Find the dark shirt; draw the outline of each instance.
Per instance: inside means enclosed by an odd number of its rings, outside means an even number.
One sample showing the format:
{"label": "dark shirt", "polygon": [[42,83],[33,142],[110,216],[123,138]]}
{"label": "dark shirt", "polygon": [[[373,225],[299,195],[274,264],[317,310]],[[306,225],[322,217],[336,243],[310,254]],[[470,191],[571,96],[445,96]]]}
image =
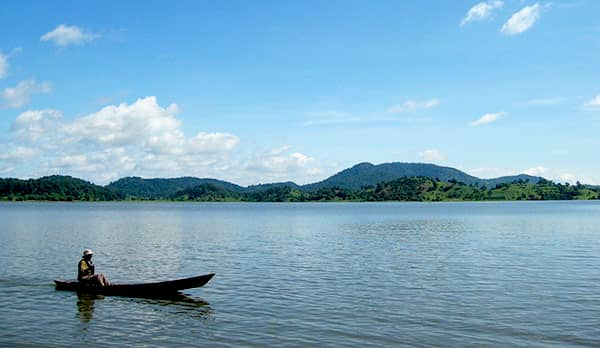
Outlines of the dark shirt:
{"label": "dark shirt", "polygon": [[79,261],[78,268],[78,278],[77,276],[78,281],[81,281],[93,275],[94,275],[94,270],[95,266],[91,260],[82,259]]}

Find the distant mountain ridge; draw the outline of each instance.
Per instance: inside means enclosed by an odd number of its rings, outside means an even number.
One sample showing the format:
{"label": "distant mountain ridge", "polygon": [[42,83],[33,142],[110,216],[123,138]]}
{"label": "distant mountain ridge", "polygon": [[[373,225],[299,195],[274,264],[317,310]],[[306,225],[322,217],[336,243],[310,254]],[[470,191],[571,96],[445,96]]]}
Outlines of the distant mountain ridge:
{"label": "distant mountain ridge", "polygon": [[176,178],[153,178],[147,179],[139,177],[125,177],[111,183],[105,187],[113,191],[119,192],[123,194],[127,197],[141,197],[155,199],[166,198],[172,196],[178,192],[205,184],[210,184],[220,188],[235,192],[242,192],[245,188],[229,182],[215,179],[207,178],[184,177]]}
{"label": "distant mountain ridge", "polygon": [[469,185],[473,185],[491,187],[504,183],[508,183],[520,180],[528,181],[534,184],[538,182],[541,178],[524,174],[513,176],[507,176],[490,179],[481,179],[463,172],[455,168],[447,167],[424,163],[406,163],[400,162],[386,163],[375,165],[367,162],[363,162],[342,171],[320,182],[304,185],[303,189],[311,191],[329,187],[337,187],[349,189],[358,189],[364,186],[371,185],[375,185],[381,182],[386,182],[398,179],[404,177],[425,177],[442,181],[446,181],[455,180]]}
{"label": "distant mountain ridge", "polygon": [[367,162],[363,162],[342,171],[320,182],[303,185],[299,185],[293,182],[286,182],[262,184],[245,187],[222,180],[206,178],[185,177],[164,179],[160,178],[147,179],[139,177],[126,177],[111,183],[105,187],[129,197],[143,197],[156,199],[170,197],[179,191],[187,189],[204,184],[211,184],[217,187],[238,193],[251,193],[265,191],[270,189],[286,187],[303,191],[312,192],[325,188],[331,188],[335,187],[344,189],[355,190],[368,186],[391,181],[406,177],[425,177],[447,182],[453,180],[470,185],[493,187],[499,184],[508,183],[520,180],[527,181],[533,184],[537,183],[541,178],[523,174],[514,176],[508,176],[491,179],[483,179],[475,177],[454,168],[424,163],[409,163],[397,162],[375,165]]}
{"label": "distant mountain ridge", "polygon": [[74,177],[57,175],[33,179],[0,178],[0,201],[40,200],[45,201],[88,201],[147,200],[222,202],[305,202],[328,201],[480,201],[517,200],[579,200],[600,199],[600,189],[578,183],[574,185],[555,183],[542,178],[526,175],[508,176],[491,179],[480,179],[453,168],[421,163],[387,163],[376,165],[369,163],[360,163],[319,182],[305,185],[287,182],[253,185],[245,187],[225,181],[207,178],[184,177],[167,179],[161,178],[147,179],[139,177],[125,177],[103,187]]}

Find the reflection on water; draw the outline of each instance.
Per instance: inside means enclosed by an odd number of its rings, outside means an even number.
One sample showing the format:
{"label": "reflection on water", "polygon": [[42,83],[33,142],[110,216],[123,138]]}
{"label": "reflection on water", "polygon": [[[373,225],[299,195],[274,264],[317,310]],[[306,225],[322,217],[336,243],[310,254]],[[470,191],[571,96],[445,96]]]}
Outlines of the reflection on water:
{"label": "reflection on water", "polygon": [[190,296],[182,293],[179,293],[175,295],[156,298],[131,298],[132,301],[141,304],[146,304],[152,306],[160,306],[157,308],[167,309],[174,314],[185,314],[186,316],[201,319],[209,319],[213,311],[208,302],[200,298]]}
{"label": "reflection on water", "polygon": [[[164,309],[167,307],[168,312],[175,314],[185,314],[191,317],[202,319],[208,319],[213,310],[206,301],[200,298],[192,297],[182,293],[156,297],[145,298],[135,297],[114,297],[127,301],[148,306],[151,311],[153,306],[157,309]],[[104,300],[106,296],[97,294],[83,293],[77,293],[77,316],[81,323],[87,324],[94,319],[94,313],[96,300]]]}
{"label": "reflection on water", "polygon": [[104,296],[95,294],[77,293],[77,316],[82,323],[87,323],[93,319],[95,300],[104,298]]}
{"label": "reflection on water", "polygon": [[[568,202],[397,204],[380,203],[308,204],[207,204],[143,203],[0,204],[0,346],[83,346],[218,346],[335,346],[518,346],[529,347],[600,346],[600,223],[600,201],[588,202]],[[214,272],[220,276],[203,287],[186,291],[191,297],[153,299],[84,295],[55,290],[50,281],[58,276],[74,275],[73,255],[79,255],[83,244],[97,251],[102,269],[116,283],[140,279],[146,281],[181,278]]]}

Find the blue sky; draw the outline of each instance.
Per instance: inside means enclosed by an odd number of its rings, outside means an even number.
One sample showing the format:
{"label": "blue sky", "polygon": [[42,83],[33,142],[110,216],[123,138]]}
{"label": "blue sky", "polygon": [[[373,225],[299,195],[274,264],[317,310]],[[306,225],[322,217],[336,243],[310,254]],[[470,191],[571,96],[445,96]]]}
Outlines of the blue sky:
{"label": "blue sky", "polygon": [[587,0],[541,2],[514,0],[474,1],[235,1],[23,2],[4,3],[0,23],[0,177],[29,178],[52,174],[74,175],[103,185],[122,176],[165,177],[189,176],[221,178],[245,185],[290,180],[302,183],[318,181],[359,162],[425,162],[456,167],[479,177],[492,177],[526,172],[556,180],[600,184],[600,165],[596,151],[600,146],[600,2]]}

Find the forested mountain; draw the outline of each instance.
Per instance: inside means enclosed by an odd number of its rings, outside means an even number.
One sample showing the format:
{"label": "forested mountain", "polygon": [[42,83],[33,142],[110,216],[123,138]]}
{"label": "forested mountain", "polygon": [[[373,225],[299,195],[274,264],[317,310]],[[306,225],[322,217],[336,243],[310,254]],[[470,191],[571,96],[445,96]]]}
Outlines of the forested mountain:
{"label": "forested mountain", "polygon": [[298,201],[383,201],[387,200],[414,201],[479,200],[533,200],[566,199],[597,199],[600,188],[587,185],[557,184],[542,178],[523,175],[504,177],[493,179],[480,179],[453,168],[421,163],[388,163],[377,165],[362,163],[340,172],[321,182],[301,186],[291,182],[263,184],[244,187],[221,180],[189,177],[166,179],[146,179],[138,177],[122,178],[103,187],[70,176],[53,176],[27,180],[11,179],[0,179],[0,200],[77,200],[84,201],[107,200],[165,200],[188,201],[242,201],[265,202]]}
{"label": "forested mountain", "polygon": [[287,187],[293,189],[302,189],[302,186],[298,185],[293,182],[290,181],[286,182],[273,183],[263,184],[253,185],[246,187],[242,192],[251,193],[265,191],[270,189],[277,188]]}
{"label": "forested mountain", "polygon": [[401,163],[397,162],[377,165],[369,163],[361,163],[340,172],[320,182],[306,185],[298,185],[292,182],[269,183],[243,187],[229,182],[213,179],[203,179],[191,177],[186,177],[166,179],[146,179],[138,177],[129,177],[120,179],[108,185],[107,188],[131,198],[158,199],[166,199],[171,197],[179,191],[207,183],[237,193],[251,193],[256,194],[273,189],[287,188],[300,191],[313,192],[323,188],[337,188],[353,190],[357,190],[364,186],[375,185],[379,183],[392,181],[404,177],[425,177],[445,182],[453,180],[470,185],[485,186],[489,188],[494,187],[499,184],[523,180],[535,183],[541,178],[525,175],[511,176],[492,179],[480,179],[453,168],[421,163]]}
{"label": "forested mountain", "polygon": [[491,188],[475,185],[467,185],[452,179],[446,182],[424,177],[404,177],[399,179],[374,185],[366,186],[356,190],[332,187],[327,187],[312,191],[304,191],[287,186],[273,187],[263,191],[243,193],[228,191],[205,184],[200,187],[179,192],[173,198],[174,200],[213,201],[283,202],[340,201],[476,201],[531,200],[561,200],[600,199],[600,189],[594,190],[581,185],[558,184],[542,179],[535,184],[523,180],[510,183],[503,183]]}
{"label": "forested mountain", "polygon": [[146,179],[138,177],[126,177],[113,182],[105,187],[115,192],[119,192],[129,198],[160,199],[166,199],[172,197],[176,192],[204,184],[210,184],[234,192],[242,191],[244,188],[235,184],[215,179],[189,177],[173,178],[165,179],[161,178],[151,179]]}
{"label": "forested mountain", "polygon": [[401,163],[399,162],[376,165],[364,162],[356,165],[340,172],[320,182],[303,186],[304,190],[313,191],[321,188],[332,187],[337,187],[355,190],[368,185],[375,185],[382,182],[387,182],[404,177],[425,177],[445,182],[451,180],[455,180],[470,185],[493,187],[498,184],[507,183],[520,180],[528,180],[532,183],[536,183],[540,178],[527,175],[510,176],[491,179],[482,179],[472,176],[454,168],[440,166],[432,164],[420,163]]}
{"label": "forested mountain", "polygon": [[59,201],[71,201],[75,200],[84,201],[98,201],[117,200],[125,198],[122,194],[77,178],[55,175],[36,179],[23,180],[10,178],[4,179],[0,179],[0,199],[9,200],[36,200]]}

